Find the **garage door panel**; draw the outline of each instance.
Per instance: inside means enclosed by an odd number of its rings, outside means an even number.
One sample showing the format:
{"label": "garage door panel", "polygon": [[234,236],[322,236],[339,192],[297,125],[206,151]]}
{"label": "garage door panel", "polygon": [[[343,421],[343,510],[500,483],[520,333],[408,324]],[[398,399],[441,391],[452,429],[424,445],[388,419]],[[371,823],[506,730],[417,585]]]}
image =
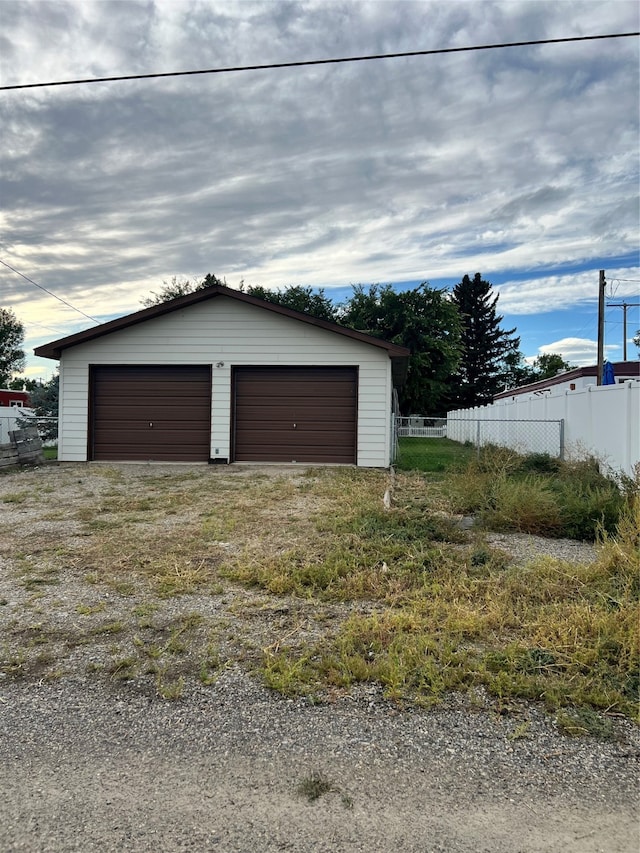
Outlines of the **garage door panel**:
{"label": "garage door panel", "polygon": [[311,409],[305,410],[301,407],[293,409],[289,412],[284,412],[271,406],[245,406],[236,408],[236,412],[249,420],[258,423],[268,422],[275,428],[290,426],[292,422],[303,421],[312,421],[329,425],[336,422],[353,423],[353,405],[345,406],[323,407],[319,409]]}
{"label": "garage door panel", "polygon": [[210,452],[211,395],[211,376],[209,366],[150,366],[96,366],[92,368],[91,421],[91,438],[92,459],[118,461],[154,460],[163,461],[208,461]]}
{"label": "garage door panel", "polygon": [[163,422],[184,424],[185,428],[189,428],[189,423],[193,418],[193,413],[198,410],[199,403],[194,401],[188,402],[181,406],[175,407],[169,407],[157,402],[151,402],[141,406],[139,402],[136,406],[116,404],[112,406],[103,403],[94,407],[93,414],[105,422],[121,423],[127,420],[159,423]]}
{"label": "garage door panel", "polygon": [[238,461],[323,462],[355,463],[356,459],[357,368],[290,368],[237,368],[234,375],[235,384],[235,457]]}

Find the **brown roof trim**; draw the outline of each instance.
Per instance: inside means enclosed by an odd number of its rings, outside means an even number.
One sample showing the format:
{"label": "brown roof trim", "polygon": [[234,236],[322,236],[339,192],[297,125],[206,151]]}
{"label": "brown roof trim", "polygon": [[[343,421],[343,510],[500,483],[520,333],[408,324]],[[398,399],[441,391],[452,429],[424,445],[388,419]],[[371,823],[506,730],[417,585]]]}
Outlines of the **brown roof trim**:
{"label": "brown roof trim", "polygon": [[407,358],[410,353],[408,349],[380,339],[298,311],[252,296],[241,291],[220,285],[214,285],[113,320],[38,347],[34,351],[35,355],[58,360],[65,349],[88,342],[112,333],[218,296],[226,296],[273,312],[386,350],[391,358]]}
{"label": "brown roof trim", "polygon": [[[553,386],[585,377],[597,377],[597,366],[593,365],[574,369],[558,374],[553,377],[506,390],[493,396],[494,400],[507,398],[546,389]],[[623,362],[612,362],[616,376],[640,376],[640,361],[625,361]]]}

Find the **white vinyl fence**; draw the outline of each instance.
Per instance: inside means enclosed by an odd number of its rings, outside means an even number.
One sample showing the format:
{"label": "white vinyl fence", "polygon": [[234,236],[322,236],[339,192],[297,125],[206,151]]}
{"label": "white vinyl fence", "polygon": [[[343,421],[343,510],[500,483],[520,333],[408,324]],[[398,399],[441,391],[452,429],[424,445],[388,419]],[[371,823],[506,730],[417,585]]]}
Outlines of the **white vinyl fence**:
{"label": "white vinyl fence", "polygon": [[[540,433],[537,428],[528,432],[515,424],[525,421],[540,423],[565,423],[563,440],[566,456],[579,458],[592,454],[614,470],[633,476],[634,468],[640,461],[640,382],[630,380],[616,385],[598,386],[591,385],[579,390],[540,394],[516,395],[487,406],[450,412],[448,416],[447,436],[455,440],[477,442],[474,438],[460,430],[457,425],[466,421],[470,422],[467,430],[472,432],[480,422],[481,429],[490,429],[492,421],[496,422],[496,439],[491,442],[526,452],[539,452]],[[509,421],[514,421],[513,428],[509,427]]]}
{"label": "white vinyl fence", "polygon": [[564,437],[564,420],[520,419],[502,418],[497,410],[491,418],[474,417],[462,418],[451,417],[447,419],[447,438],[463,443],[471,443],[479,449],[488,445],[511,448],[521,454],[539,453],[561,458],[565,456]]}

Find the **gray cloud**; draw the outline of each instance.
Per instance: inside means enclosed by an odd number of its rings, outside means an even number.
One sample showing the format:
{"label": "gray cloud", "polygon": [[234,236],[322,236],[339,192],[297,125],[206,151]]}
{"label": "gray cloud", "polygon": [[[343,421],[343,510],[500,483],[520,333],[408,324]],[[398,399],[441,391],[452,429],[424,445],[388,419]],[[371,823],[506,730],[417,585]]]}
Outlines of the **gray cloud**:
{"label": "gray cloud", "polygon": [[[0,100],[0,256],[68,299],[103,315],[134,310],[147,290],[173,275],[225,274],[230,283],[343,285],[352,281],[430,279],[477,270],[505,274],[626,256],[637,250],[638,45],[630,40],[284,70],[2,93]],[[459,2],[377,3],[37,2],[4,2],[0,72],[5,83],[317,58],[636,29],[636,3]],[[38,323],[43,310],[38,293],[25,293],[26,283],[2,272],[3,296]],[[536,311],[548,306],[542,288],[518,286],[507,288],[511,310]]]}

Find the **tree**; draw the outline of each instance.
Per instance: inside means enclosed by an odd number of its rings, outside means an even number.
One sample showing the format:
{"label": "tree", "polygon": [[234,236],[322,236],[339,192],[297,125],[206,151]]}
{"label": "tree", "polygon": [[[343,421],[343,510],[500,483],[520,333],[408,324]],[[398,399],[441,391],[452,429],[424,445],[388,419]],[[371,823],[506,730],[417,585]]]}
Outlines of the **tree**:
{"label": "tree", "polygon": [[556,353],[543,353],[534,360],[532,366],[533,378],[529,381],[537,381],[552,378],[558,374],[572,369],[572,365],[563,359],[561,355]]}
{"label": "tree", "polygon": [[458,309],[462,326],[462,336],[463,352],[459,367],[450,384],[450,408],[466,408],[490,403],[493,396],[504,388],[505,374],[509,367],[509,357],[518,351],[520,340],[514,335],[515,329],[505,330],[500,327],[503,317],[497,314],[496,307],[498,296],[492,293],[492,285],[477,273],[472,280],[466,274],[452,292],[452,302]]}
{"label": "tree", "polygon": [[327,295],[322,287],[316,293],[309,287],[293,285],[274,291],[268,290],[262,286],[249,286],[240,288],[249,295],[305,313],[310,314],[315,317],[333,322],[338,322],[338,309]]}
{"label": "tree", "polygon": [[30,391],[38,387],[39,384],[37,380],[20,377],[14,377],[8,384],[8,388],[12,390],[21,390]]}
{"label": "tree", "polygon": [[400,409],[406,414],[415,413],[437,415],[443,413],[449,377],[457,368],[461,350],[459,317],[455,306],[443,292],[432,288],[425,282],[413,289],[399,292],[390,285],[374,285],[366,290],[362,285],[356,286],[350,299],[340,309],[340,322],[344,325],[411,349],[406,382],[399,390]]}
{"label": "tree", "polygon": [[24,335],[24,326],[17,318],[12,309],[0,308],[0,387],[6,387],[11,382],[14,373],[20,372],[24,369],[25,361],[25,354],[23,349]]}
{"label": "tree", "polygon": [[[29,408],[34,411],[38,419],[38,429],[42,440],[56,440],[58,436],[58,424],[59,374],[57,374],[47,383],[43,383],[30,390],[30,401]],[[32,425],[32,418],[21,417],[17,423],[21,427]]]}
{"label": "tree", "polygon": [[522,386],[535,381],[535,372],[532,366],[526,362],[523,353],[518,350],[514,350],[506,355],[503,362],[501,377],[500,378],[503,389],[508,389]]}
{"label": "tree", "polygon": [[159,292],[152,291],[151,296],[144,298],[140,303],[145,307],[151,307],[191,293],[217,284],[222,285],[227,283],[218,279],[214,275],[209,273],[199,282],[193,282],[187,279],[179,279],[175,276],[168,282],[163,280],[162,287]]}
{"label": "tree", "polygon": [[640,329],[638,329],[635,336],[632,338],[633,342],[640,352]]}
{"label": "tree", "polygon": [[535,358],[531,364],[526,363],[523,354],[519,351],[513,351],[506,356],[503,363],[503,371],[501,375],[501,380],[505,390],[523,386],[535,382],[554,377],[559,373],[571,370],[573,365],[563,359],[560,354],[552,353],[545,353]]}
{"label": "tree", "polygon": [[[240,290],[252,296],[358,330],[409,348],[411,352],[406,383],[399,391],[401,411],[439,415],[444,412],[445,393],[450,375],[457,367],[460,355],[460,323],[457,309],[444,293],[432,288],[425,282],[412,290],[397,293],[391,285],[374,285],[367,289],[361,285],[355,286],[351,298],[341,305],[335,305],[322,288],[316,291],[309,287],[293,285],[277,290],[268,290],[264,287],[240,285]],[[174,279],[143,303],[148,306],[157,304],[214,284],[224,284],[210,274],[199,284]]]}

